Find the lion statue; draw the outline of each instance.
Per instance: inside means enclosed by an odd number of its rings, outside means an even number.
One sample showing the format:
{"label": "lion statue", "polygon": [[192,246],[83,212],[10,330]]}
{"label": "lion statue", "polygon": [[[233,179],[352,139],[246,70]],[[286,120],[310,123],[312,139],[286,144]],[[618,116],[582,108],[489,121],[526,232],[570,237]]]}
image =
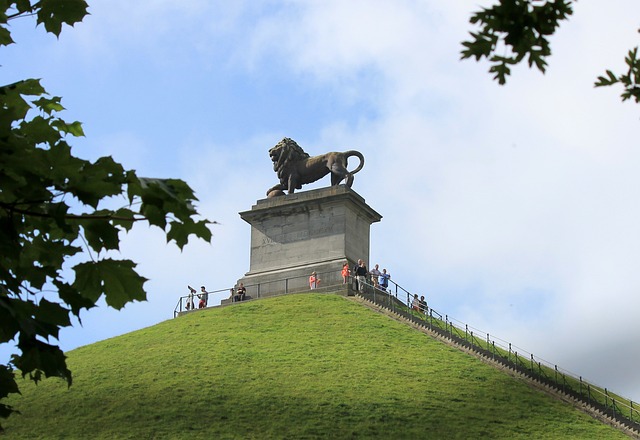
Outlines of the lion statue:
{"label": "lion statue", "polygon": [[[268,151],[275,170],[278,176],[280,183],[267,190],[267,197],[283,196],[286,189],[290,195],[297,189],[301,189],[302,185],[314,182],[331,173],[331,185],[336,186],[344,180],[348,187],[352,186],[355,174],[364,167],[364,157],[360,152],[353,150],[342,152],[330,152],[322,155],[310,157],[295,141],[289,138],[285,138]],[[347,159],[352,156],[359,157],[360,163],[354,171],[347,171]]]}

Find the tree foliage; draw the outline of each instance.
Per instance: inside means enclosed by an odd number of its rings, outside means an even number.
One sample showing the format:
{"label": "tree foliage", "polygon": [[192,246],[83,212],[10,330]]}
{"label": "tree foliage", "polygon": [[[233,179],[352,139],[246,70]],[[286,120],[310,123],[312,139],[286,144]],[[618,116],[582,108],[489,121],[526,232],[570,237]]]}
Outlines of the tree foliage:
{"label": "tree foliage", "polygon": [[[17,349],[7,365],[0,365],[0,400],[19,391],[15,375],[17,371],[37,382],[44,377],[61,377],[71,386],[72,376],[66,364],[65,355],[56,344],[60,329],[71,325],[71,318],[93,307],[102,296],[109,306],[120,309],[131,301],[147,299],[144,289],[145,278],[136,272],[136,264],[130,260],[109,258],[110,251],[119,250],[120,232],[129,231],[136,222],[144,221],[165,231],[167,239],[182,249],[192,235],[210,242],[211,236],[207,220],[197,220],[198,214],[193,205],[197,199],[189,186],[181,180],[141,178],[109,157],[102,157],[92,162],[74,156],[68,141],[69,137],[85,136],[80,122],[67,122],[58,116],[63,109],[60,97],[50,96],[37,79],[26,79],[0,87],[0,344],[15,342]],[[34,16],[47,32],[59,35],[63,24],[72,26],[86,17],[88,6],[84,0],[0,0],[0,47],[14,43],[8,23],[15,18]],[[7,417],[17,410],[0,402],[0,417]],[[112,206],[120,200],[123,207],[108,210],[105,205]]]}
{"label": "tree foliage", "polygon": [[[530,68],[534,66],[544,74],[547,64],[547,59],[551,54],[549,38],[554,34],[562,21],[567,19],[573,14],[573,3],[578,0],[499,0],[497,4],[473,13],[469,23],[480,26],[480,31],[470,32],[471,40],[463,42],[462,59],[473,58],[477,60],[485,58],[492,64],[489,71],[494,74],[494,78],[503,86],[511,72],[511,67],[526,59]],[[629,71],[618,75],[607,69],[605,76],[600,76],[595,83],[596,87],[623,84],[622,101],[632,98],[640,104],[640,61],[637,47],[629,51],[625,60]]]}

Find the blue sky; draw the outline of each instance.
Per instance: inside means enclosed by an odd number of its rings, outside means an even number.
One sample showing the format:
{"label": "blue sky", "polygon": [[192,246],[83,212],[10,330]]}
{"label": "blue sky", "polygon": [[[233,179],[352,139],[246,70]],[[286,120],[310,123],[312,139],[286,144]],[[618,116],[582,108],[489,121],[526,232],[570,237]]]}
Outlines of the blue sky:
{"label": "blue sky", "polygon": [[[249,268],[249,227],[237,213],[249,209],[277,180],[266,151],[284,137],[292,137],[310,154],[357,148],[367,159],[353,186],[384,219],[371,227],[371,263],[388,269],[397,283],[426,296],[432,307],[636,401],[640,400],[640,323],[640,257],[640,147],[637,140],[640,106],[619,101],[619,88],[595,89],[592,82],[607,69],[623,72],[626,51],[638,45],[638,1],[577,2],[574,16],[554,37],[547,75],[518,66],[506,86],[500,87],[489,77],[487,64],[459,60],[460,44],[471,28],[467,20],[479,2],[412,1],[233,1],[90,1],[90,16],[55,39],[29,19],[11,22],[15,45],[2,50],[0,80],[5,83],[37,76],[52,95],[62,96],[66,120],[82,120],[87,138],[73,140],[75,154],[86,159],[110,155],[142,176],[183,178],[197,191],[200,213],[218,222],[211,245],[193,242],[182,253],[158,232],[140,225],[123,240],[121,256],[133,259],[148,279],[149,301],[129,305],[120,313],[103,306],[82,315],[83,325],[62,331],[60,345],[67,350],[170,319],[175,304],[189,284],[214,290],[231,287]],[[307,188],[328,185],[328,179]]]}

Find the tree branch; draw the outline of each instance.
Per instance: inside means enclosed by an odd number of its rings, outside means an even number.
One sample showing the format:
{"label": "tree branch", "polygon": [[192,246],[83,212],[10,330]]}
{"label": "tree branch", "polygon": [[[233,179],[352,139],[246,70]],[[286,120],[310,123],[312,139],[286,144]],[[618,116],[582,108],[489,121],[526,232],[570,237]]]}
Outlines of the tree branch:
{"label": "tree branch", "polygon": [[[131,218],[133,217],[125,217],[113,215],[100,215],[82,214],[78,215],[74,214],[67,214],[63,217],[68,220],[76,220],[80,221],[87,220],[113,220],[129,222],[135,222],[145,220],[145,217]],[[43,218],[54,218],[54,216],[50,214],[22,209],[0,202],[0,206],[11,213],[15,213],[27,216]]]}

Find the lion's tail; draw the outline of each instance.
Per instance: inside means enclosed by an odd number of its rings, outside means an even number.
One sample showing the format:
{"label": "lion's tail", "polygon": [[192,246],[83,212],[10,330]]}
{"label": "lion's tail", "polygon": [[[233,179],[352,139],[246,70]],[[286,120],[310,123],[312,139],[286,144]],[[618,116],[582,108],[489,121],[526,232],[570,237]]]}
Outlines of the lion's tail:
{"label": "lion's tail", "polygon": [[349,150],[344,152],[345,156],[347,159],[352,156],[358,157],[360,161],[359,165],[357,166],[355,170],[351,171],[350,170],[350,174],[355,174],[361,170],[364,166],[364,162],[365,162],[363,154],[358,151],[354,150]]}

